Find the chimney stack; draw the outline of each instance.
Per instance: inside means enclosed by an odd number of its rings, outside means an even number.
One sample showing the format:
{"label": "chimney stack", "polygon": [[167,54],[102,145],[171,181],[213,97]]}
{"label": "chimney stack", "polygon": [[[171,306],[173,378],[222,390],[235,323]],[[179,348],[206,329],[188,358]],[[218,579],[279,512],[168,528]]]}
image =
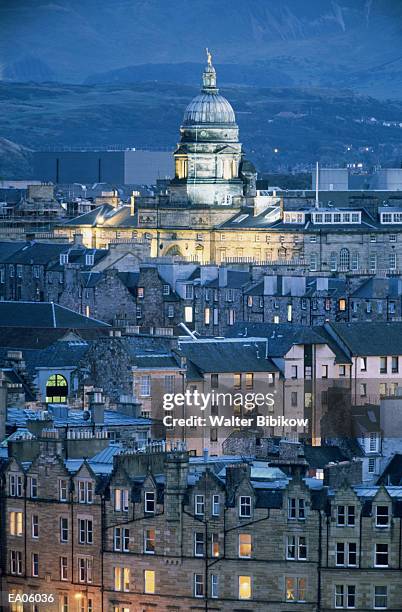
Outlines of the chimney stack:
{"label": "chimney stack", "polygon": [[103,396],[103,388],[95,388],[88,394],[90,417],[90,423],[96,425],[104,425],[104,412],[105,408]]}

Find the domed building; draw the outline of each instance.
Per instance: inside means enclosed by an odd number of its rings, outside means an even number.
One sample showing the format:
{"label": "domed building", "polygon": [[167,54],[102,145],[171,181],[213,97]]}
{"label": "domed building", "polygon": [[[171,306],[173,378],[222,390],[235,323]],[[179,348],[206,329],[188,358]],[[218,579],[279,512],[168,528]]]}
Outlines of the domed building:
{"label": "domed building", "polygon": [[175,162],[175,176],[170,185],[171,204],[177,203],[190,206],[242,206],[244,195],[250,195],[245,188],[248,182],[242,172],[243,151],[239,138],[239,132],[234,111],[228,100],[219,93],[216,81],[216,72],[211,60],[211,56],[208,52],[208,62],[203,74],[203,86],[200,94],[191,101],[185,110],[182,124],[180,128],[180,142],[174,154]]}
{"label": "domed building", "polygon": [[[104,214],[94,212],[89,220],[85,214],[68,222],[60,229],[61,235],[72,238],[77,231],[82,232],[86,246],[106,248],[111,241],[141,238],[149,247],[150,257],[168,256],[205,262],[224,262],[230,257],[242,258],[252,255],[258,256],[250,245],[247,231],[241,237],[237,221],[233,226],[233,239],[221,243],[221,228],[242,213],[247,217],[254,209],[256,198],[256,172],[252,163],[245,159],[239,136],[235,113],[229,101],[219,93],[215,69],[208,52],[208,61],[203,73],[202,91],[190,102],[185,110],[180,130],[180,141],[174,153],[175,175],[162,192],[149,197],[133,196],[130,205],[119,206]],[[239,246],[240,239],[245,246]]]}

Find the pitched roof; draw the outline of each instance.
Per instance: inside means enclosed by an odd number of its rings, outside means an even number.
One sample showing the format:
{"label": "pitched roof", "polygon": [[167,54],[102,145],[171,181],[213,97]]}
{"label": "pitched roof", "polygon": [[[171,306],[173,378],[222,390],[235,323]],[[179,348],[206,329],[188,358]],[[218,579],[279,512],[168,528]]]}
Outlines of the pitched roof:
{"label": "pitched roof", "polygon": [[356,322],[354,323],[329,323],[328,325],[348,348],[353,356],[361,356],[402,355],[402,322]]}
{"label": "pitched roof", "polygon": [[401,296],[401,281],[400,277],[380,278],[371,277],[361,284],[351,295],[352,298],[373,299],[378,299],[395,298]]}
{"label": "pitched roof", "polygon": [[242,322],[235,324],[227,335],[232,337],[255,338],[267,338],[268,342],[268,354],[272,357],[282,357],[290,350],[293,345],[299,344],[304,345],[327,344],[335,354],[337,363],[348,363],[350,359],[336,342],[327,332],[323,326],[307,326],[299,324],[287,323],[278,324],[268,323],[256,323]]}
{"label": "pitched roof", "polygon": [[14,327],[43,328],[58,328],[69,329],[92,328],[109,327],[108,324],[93,318],[87,317],[65,307],[51,302],[0,301],[0,328]]}
{"label": "pitched roof", "polygon": [[[248,271],[227,270],[227,282],[223,288],[241,288],[249,282],[250,282],[251,276]],[[219,277],[205,283],[205,287],[211,287],[215,288],[219,287]]]}
{"label": "pitched roof", "polygon": [[8,258],[18,251],[23,248],[23,246],[27,243],[23,242],[16,242],[2,241],[0,244],[0,263],[4,263]]}
{"label": "pitched roof", "polygon": [[27,242],[17,251],[10,254],[7,260],[7,263],[20,264],[31,264],[46,265],[51,261],[59,258],[61,253],[68,252],[71,248],[71,244],[67,243],[53,243],[31,242]]}
{"label": "pitched roof", "polygon": [[[146,418],[129,416],[113,410],[104,410],[104,426],[150,426],[152,421]],[[16,408],[11,407],[7,409],[7,426],[25,427],[28,421],[32,420],[37,421],[42,420],[41,412],[35,410]],[[89,421],[84,419],[84,411],[80,409],[70,409],[67,416],[52,415],[53,423],[55,427],[64,427],[68,425],[70,427],[88,427]]]}
{"label": "pitched roof", "polygon": [[185,341],[180,343],[180,348],[183,353],[195,366],[201,372],[225,373],[238,372],[274,372],[279,371],[277,367],[271,360],[265,358],[265,341],[251,342],[246,339],[243,341]]}
{"label": "pitched roof", "polygon": [[31,349],[27,349],[23,350],[23,356],[28,370],[34,372],[36,368],[45,367],[58,368],[65,367],[76,367],[83,358],[90,347],[89,343],[84,341],[80,342],[76,341],[66,341],[60,340],[45,348],[39,350]]}
{"label": "pitched roof", "polygon": [[79,216],[67,221],[62,225],[67,226],[88,226],[93,227],[97,225],[101,225],[101,221],[109,214],[110,214],[114,211],[114,207],[109,204],[104,204],[92,210]]}

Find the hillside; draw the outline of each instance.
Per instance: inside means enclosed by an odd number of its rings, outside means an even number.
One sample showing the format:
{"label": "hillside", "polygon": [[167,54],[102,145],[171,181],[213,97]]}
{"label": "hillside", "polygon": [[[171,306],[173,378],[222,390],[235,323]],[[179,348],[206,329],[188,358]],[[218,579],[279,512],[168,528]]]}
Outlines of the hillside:
{"label": "hillside", "polygon": [[[364,161],[370,164],[399,164],[402,157],[402,101],[381,101],[344,91],[336,94],[332,91],[320,89],[233,87],[222,90],[236,111],[241,137],[249,156],[261,171],[282,170],[302,164],[314,163],[317,158],[323,163],[344,163],[348,161]],[[0,134],[5,138],[32,149],[50,146],[102,146],[116,144],[127,146],[174,149],[179,135],[179,128],[186,105],[198,91],[197,87],[183,85],[154,83],[86,86],[51,84],[24,84],[0,83]]]}
{"label": "hillside", "polygon": [[[296,85],[319,87],[347,87],[383,98],[402,96],[402,3],[398,0],[268,0],[190,0],[101,0],[58,0],[51,2],[44,0],[3,0],[0,5],[0,79],[16,81],[54,81],[80,83],[86,80],[106,82],[137,81],[167,78],[175,80],[175,65],[203,61],[206,45],[213,50],[216,62],[227,67],[229,83],[269,86]],[[145,65],[151,73],[147,75]]]}

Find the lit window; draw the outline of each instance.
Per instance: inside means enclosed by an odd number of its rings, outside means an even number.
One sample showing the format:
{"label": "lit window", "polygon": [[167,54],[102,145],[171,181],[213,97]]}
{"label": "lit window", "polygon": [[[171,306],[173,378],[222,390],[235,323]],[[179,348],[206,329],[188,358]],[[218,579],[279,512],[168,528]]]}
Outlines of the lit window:
{"label": "lit window", "polygon": [[238,581],[238,595],[239,599],[244,600],[251,599],[251,578],[250,576],[246,576],[242,575],[244,576],[239,576]]}
{"label": "lit window", "polygon": [[185,322],[188,323],[192,323],[193,321],[193,307],[191,306],[185,306],[184,310]]}
{"label": "lit window", "polygon": [[217,533],[212,533],[211,542],[211,549],[212,557],[219,557],[220,553],[219,534]]}
{"label": "lit window", "polygon": [[114,591],[124,591],[128,592],[130,588],[130,569],[125,567],[114,567]]}
{"label": "lit window", "polygon": [[65,377],[59,374],[52,374],[49,378],[46,384],[46,403],[66,403],[68,395],[68,388],[67,381]]}
{"label": "lit window", "polygon": [[251,556],[251,551],[252,543],[251,534],[246,534],[242,533],[240,534],[239,535],[239,549],[238,554],[240,558],[250,558]]}
{"label": "lit window", "polygon": [[9,519],[10,535],[15,536],[22,536],[23,532],[23,513],[21,512],[12,511],[9,515]]}
{"label": "lit window", "polygon": [[145,593],[152,594],[156,593],[155,592],[155,571],[149,570],[145,570],[144,573],[144,587]]}
{"label": "lit window", "polygon": [[252,389],[254,385],[254,374],[252,373],[246,373],[246,389]]}

